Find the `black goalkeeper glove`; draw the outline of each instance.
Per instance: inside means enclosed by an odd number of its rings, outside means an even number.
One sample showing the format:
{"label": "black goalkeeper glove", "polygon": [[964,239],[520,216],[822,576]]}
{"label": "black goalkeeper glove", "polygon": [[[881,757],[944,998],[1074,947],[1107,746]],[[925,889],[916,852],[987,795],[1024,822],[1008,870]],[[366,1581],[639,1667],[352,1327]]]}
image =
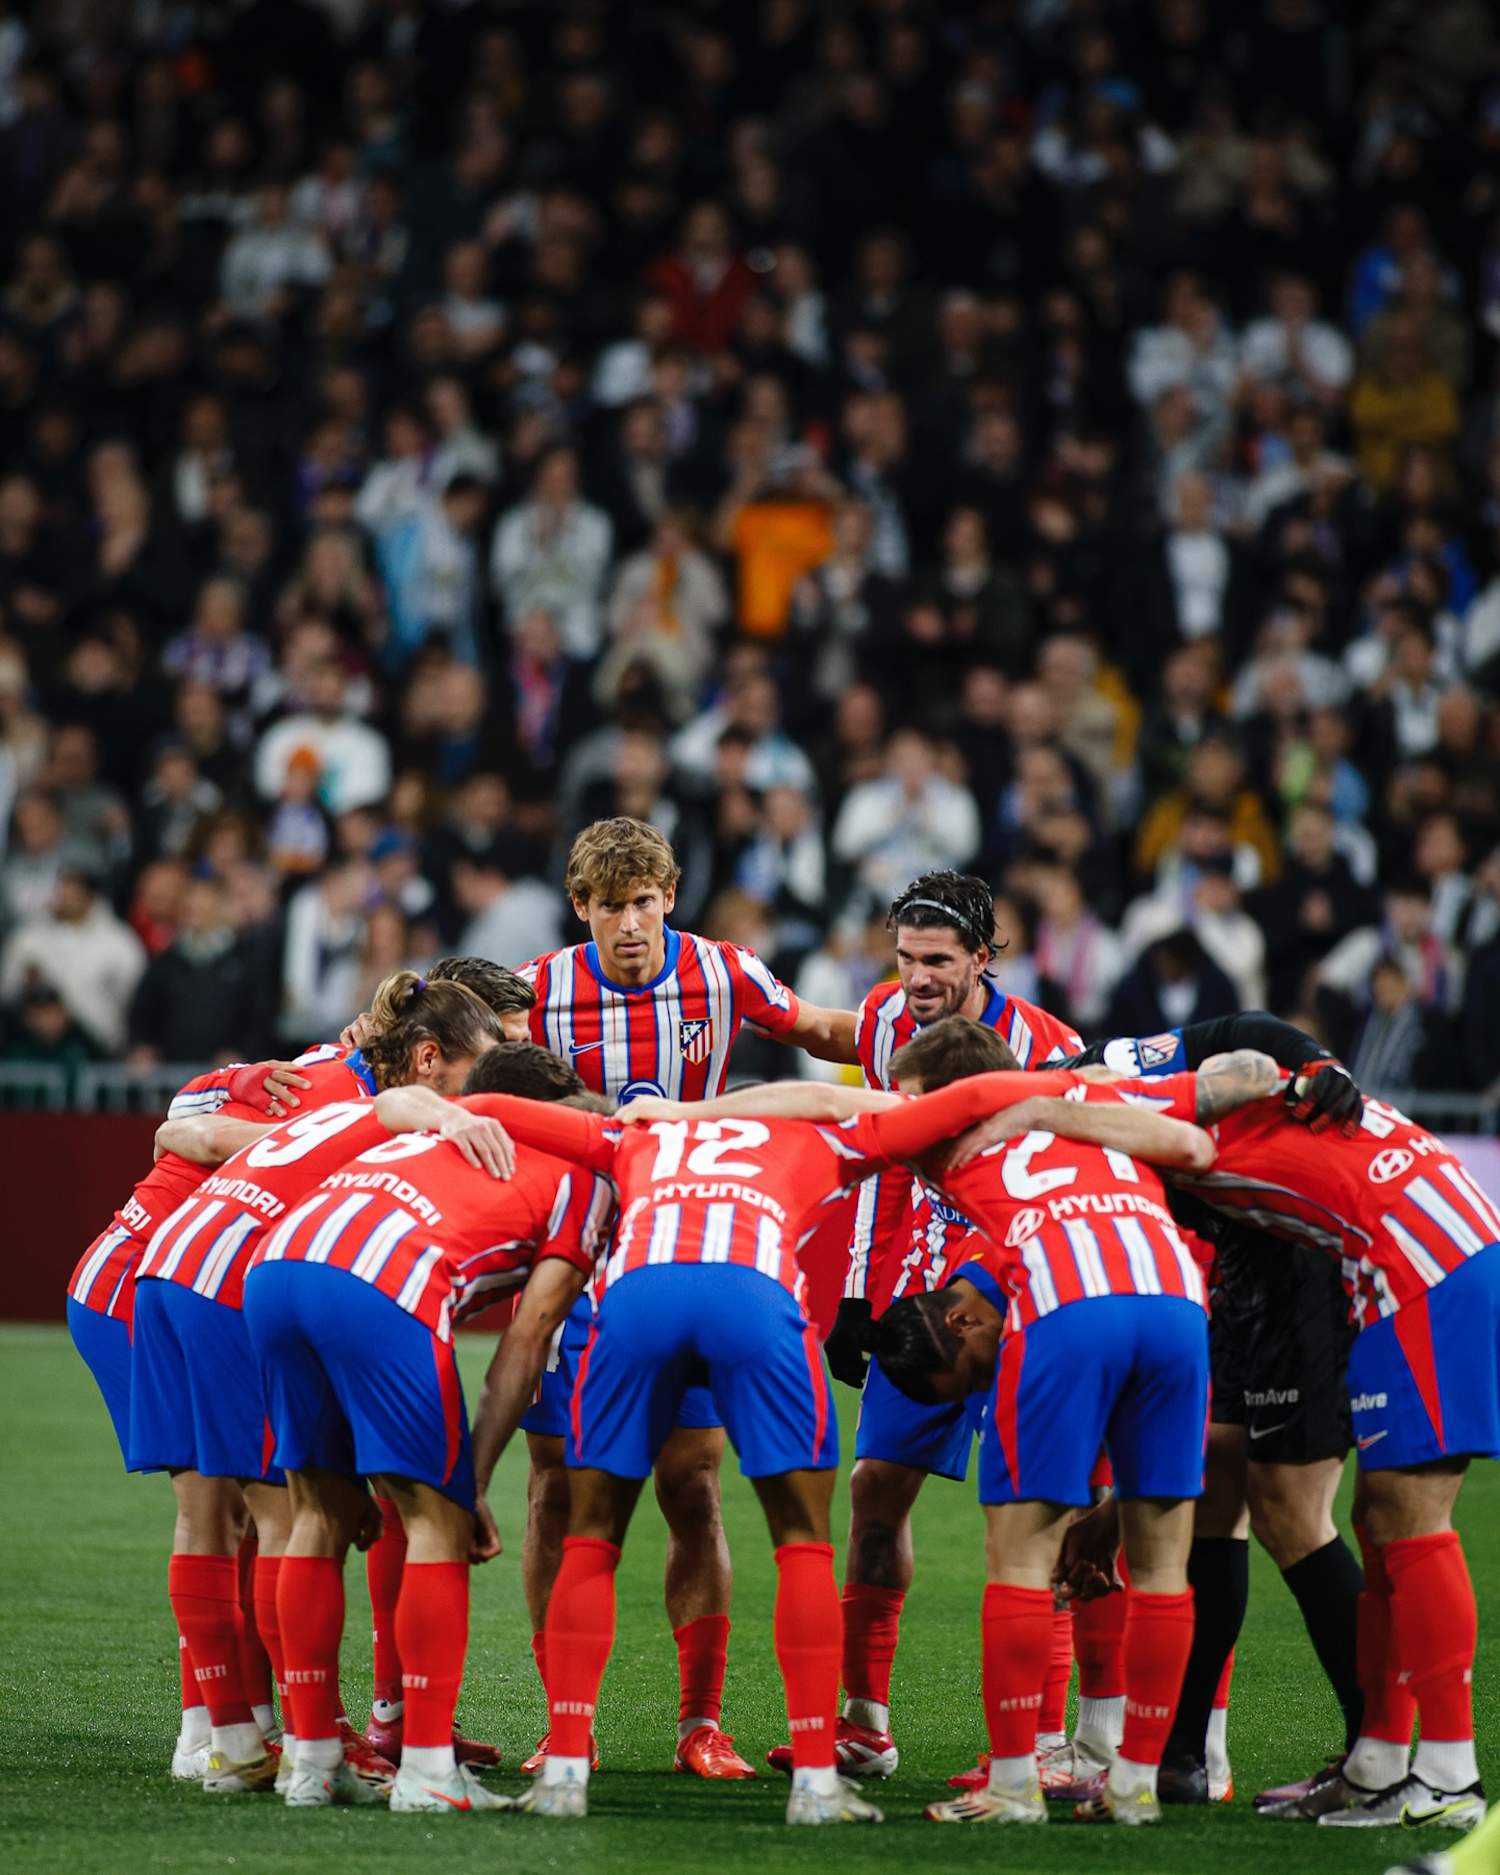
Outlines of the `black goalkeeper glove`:
{"label": "black goalkeeper glove", "polygon": [[1363,1113],[1363,1095],[1347,1068],[1336,1060],[1325,1058],[1307,1064],[1293,1075],[1285,1090],[1285,1100],[1292,1119],[1317,1134],[1333,1126],[1351,1134],[1359,1124]]}
{"label": "black goalkeeper glove", "polygon": [[836,1380],[856,1389],[863,1387],[868,1366],[868,1341],[873,1309],[867,1299],[845,1298],[840,1301],[833,1326],[824,1345],[829,1370]]}

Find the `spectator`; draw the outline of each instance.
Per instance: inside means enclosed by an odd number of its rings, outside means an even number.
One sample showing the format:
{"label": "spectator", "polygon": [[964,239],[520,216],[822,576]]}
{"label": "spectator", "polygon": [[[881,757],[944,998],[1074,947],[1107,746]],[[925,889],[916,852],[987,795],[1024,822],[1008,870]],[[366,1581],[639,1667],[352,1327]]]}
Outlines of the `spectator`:
{"label": "spectator", "polygon": [[712,559],[697,545],[688,516],[671,511],[658,522],[649,545],[622,562],[609,597],[609,622],[613,645],[600,670],[598,684],[602,700],[617,695],[620,672],[628,661],[641,659],[651,666],[671,702],[674,719],[685,719],[709,671],[717,634],[728,617],[728,599],[722,579]]}
{"label": "spectator", "polygon": [[270,652],[263,639],[246,630],[244,594],[236,581],[223,577],[208,579],[199,590],[191,626],[168,643],[162,663],[170,678],[186,678],[215,687],[230,707],[243,704],[270,669]]}
{"label": "spectator", "polygon": [[577,458],[571,450],[557,448],[544,457],[534,479],[530,498],[504,513],[495,531],[489,569],[494,589],[513,619],[532,606],[544,606],[557,620],[564,649],[571,658],[587,661],[597,656],[602,642],[602,594],[612,546],[612,530],[607,515],[580,498]]}
{"label": "spectator", "polygon": [[1388,956],[1377,961],[1370,976],[1370,1007],[1350,1056],[1351,1070],[1362,1089],[1389,1098],[1421,1085],[1419,1065],[1428,1043],[1423,1017],[1401,963]]}
{"label": "spectator", "polygon": [[1404,311],[1391,313],[1378,364],[1362,369],[1354,385],[1349,411],[1360,472],[1374,492],[1384,494],[1394,485],[1402,451],[1415,445],[1450,446],[1457,436],[1461,416],[1453,385],[1424,355],[1422,333],[1413,313]]}
{"label": "spectator", "polygon": [[1347,860],[1337,851],[1337,822],[1328,807],[1309,799],[1296,808],[1291,818],[1284,866],[1279,881],[1251,896],[1248,904],[1266,937],[1270,976],[1270,1006],[1283,1009],[1297,1004],[1307,972],[1323,958],[1342,934],[1367,923],[1377,914],[1373,894],[1355,880]]}
{"label": "spectator", "polygon": [[160,1062],[191,1063],[254,1058],[264,1034],[261,986],[255,981],[231,925],[225,887],[215,878],[190,880],[182,896],[179,928],[172,942],[151,958],[135,989],[129,1012],[129,1065],[148,1068]]}
{"label": "spectator", "polygon": [[480,659],[480,627],[483,584],[478,540],[487,505],[483,484],[473,475],[458,472],[435,495],[425,494],[416,508],[383,526],[376,543],[376,557],[388,596],[389,624],[384,650],[385,665],[398,671],[406,669],[417,652],[428,644],[440,644],[464,664],[477,665]]}
{"label": "spectator", "polygon": [[1241,1005],[1235,986],[1226,973],[1207,956],[1200,941],[1190,932],[1181,930],[1153,942],[1118,981],[1103,1027],[1107,1034],[1149,1034],[1234,1013]]}
{"label": "spectator", "polygon": [[889,740],[883,777],[854,786],[841,807],[830,838],[833,857],[853,869],[860,884],[877,896],[892,898],[905,881],[924,872],[947,868],[961,869],[975,856],[980,844],[979,818],[969,791],[938,774],[933,744],[917,732],[899,731]]}
{"label": "spectator", "polygon": [[389,790],[391,774],[389,749],[384,737],[354,716],[348,705],[348,686],[341,667],[329,660],[317,665],[310,676],[306,711],[283,718],[264,734],[255,752],[255,782],[263,799],[276,799],[281,793],[288,765],[301,754],[310,755],[318,767],[320,800],[332,813],[381,801]]}
{"label": "spectator", "polygon": [[1126,961],[1119,937],[1090,909],[1076,874],[1067,866],[1054,864],[1029,868],[1028,884],[1039,910],[1036,933],[1036,960],[1041,976],[1057,986],[1064,999],[1062,1012],[1078,1029],[1096,1034]]}
{"label": "spectator", "polygon": [[513,874],[511,857],[503,847],[495,846],[457,860],[452,871],[456,905],[467,920],[457,944],[460,951],[514,966],[533,956],[556,949],[561,942],[561,905],[557,894],[537,879]]}
{"label": "spectator", "polygon": [[10,935],[0,956],[0,1001],[13,1002],[27,984],[38,980],[54,987],[90,1040],[106,1054],[118,1054],[125,1039],[127,1008],[147,961],[138,937],[112,911],[88,871],[67,866],[59,873],[48,910],[23,920]]}
{"label": "spectator", "polygon": [[103,1050],[71,1013],[68,1006],[52,984],[39,979],[31,981],[22,989],[0,1034],[0,1060],[10,1064],[63,1069],[65,1097],[71,1101],[76,1095],[79,1070],[102,1059]]}
{"label": "spectator", "polygon": [[374,881],[367,862],[347,859],[337,862],[292,894],[287,915],[277,1032],[294,1051],[319,1036],[336,1035],[358,1010],[358,991],[366,907]]}
{"label": "spectator", "polygon": [[1353,352],[1347,340],[1334,326],[1317,317],[1317,290],[1305,276],[1285,272],[1272,279],[1267,316],[1249,323],[1240,341],[1240,365],[1247,376],[1264,385],[1273,386],[1294,397],[1310,396],[1327,405],[1335,404],[1353,378]]}
{"label": "spectator", "polygon": [[321,286],[330,273],[330,260],[325,242],[317,230],[291,220],[288,190],[279,185],[269,185],[257,191],[252,221],[227,244],[220,273],[223,310],[230,319],[276,322],[293,310],[295,296]]}

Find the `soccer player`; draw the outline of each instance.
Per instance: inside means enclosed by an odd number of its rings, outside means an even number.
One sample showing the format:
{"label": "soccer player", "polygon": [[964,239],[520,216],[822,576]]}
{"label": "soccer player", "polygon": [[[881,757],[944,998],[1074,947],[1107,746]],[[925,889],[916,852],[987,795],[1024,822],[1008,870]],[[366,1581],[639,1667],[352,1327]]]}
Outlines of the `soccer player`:
{"label": "soccer player", "polygon": [[[606,1182],[539,1152],[521,1153],[508,1181],[453,1145],[454,1127],[475,1125],[468,1113],[444,1116],[439,1131],[387,1136],[356,1155],[276,1224],[256,1250],[245,1282],[245,1313],[262,1378],[278,1463],[287,1471],[295,1517],[276,1592],[297,1756],[287,1802],[300,1805],[369,1801],[369,1790],[348,1772],[337,1725],[337,1662],[344,1615],[342,1560],[371,1512],[360,1479],[369,1476],[398,1507],[409,1546],[395,1618],[406,1705],[401,1765],[390,1797],[393,1809],[433,1814],[510,1807],[456,1760],[452,1727],[467,1644],[469,1565],[499,1552],[493,1519],[476,1497],[467,1420],[451,1341],[454,1325],[524,1281],[534,1262],[557,1256],[575,1266],[580,1286],[606,1240],[614,1197]],[[500,1064],[496,1082],[549,1100],[582,1090],[572,1071],[530,1045],[512,1045]],[[247,1154],[299,1148],[289,1133]],[[493,1049],[474,1065],[473,1085],[487,1088],[486,1066]]]}
{"label": "soccer player", "polygon": [[[1357,1639],[1365,1708],[1359,1737],[1340,1770],[1315,1784],[1297,1813],[1331,1827],[1426,1826],[1470,1829],[1485,1813],[1473,1743],[1471,1684],[1477,1622],[1474,1595],[1452,1513],[1471,1457],[1500,1455],[1500,1210],[1443,1144],[1386,1105],[1366,1099],[1357,1129],[1314,1136],[1291,1123],[1285,1100],[1259,1100],[1224,1119],[1218,1130],[1220,1157],[1213,1171],[1184,1182],[1204,1202],[1298,1242],[1314,1244],[1339,1261],[1357,1331],[1347,1368],[1359,1471],[1354,1517],[1366,1565]],[[1409,1760],[1413,1718],[1421,1720],[1416,1756]]]}
{"label": "soccer player", "polygon": [[[204,1790],[224,1794],[267,1787],[276,1781],[279,1760],[266,1747],[264,1719],[256,1720],[237,1665],[237,1555],[247,1508],[261,1539],[255,1570],[262,1636],[281,1681],[274,1583],[291,1522],[284,1491],[264,1452],[265,1409],[241,1307],[245,1270],[262,1226],[284,1206],[286,1197],[231,1168],[205,1180],[153,1232],[138,1267],[132,1361],[130,1464],[133,1470],[169,1470],[178,1507],[168,1589],[200,1682],[207,1690],[212,1739]],[[371,1009],[378,1030],[363,1058],[378,1087],[412,1077],[455,1092],[478,1053],[504,1038],[498,1019],[480,999],[456,983],[431,982],[407,970],[385,979]],[[306,1063],[302,1113],[289,1147],[257,1146],[267,1164],[294,1166],[320,1141],[339,1136],[369,1106],[368,1093],[341,1056]],[[249,1111],[225,1105],[215,1124],[250,1119]],[[160,1144],[171,1149],[175,1130],[169,1120]]]}
{"label": "soccer player", "polygon": [[[644,1094],[693,1101],[720,1092],[741,1025],[826,1059],[850,1063],[855,1060],[853,1015],[801,1003],[750,951],[671,928],[679,868],[669,843],[652,826],[628,817],[595,822],[578,835],[568,857],[565,887],[589,940],[534,960],[520,969],[536,990],[530,1038],[574,1066],[590,1090],[622,1104]],[[709,1778],[755,1775],[721,1730],[722,1699],[730,1624],[731,1565],[721,1517],[718,1474],[724,1448],[724,1428],[709,1389],[695,1385],[679,1403],[677,1425],[657,1455],[654,1490],[669,1530],[664,1597],[678,1651],[680,1689],[676,1768]],[[590,1307],[583,1298],[568,1321],[536,1405],[524,1422],[532,1468],[523,1567],[539,1676],[547,1684],[544,1631],[548,1597],[559,1566],[570,1501],[562,1452],[576,1364],[589,1333]],[[539,1769],[549,1743],[544,1736],[526,1768]]]}
{"label": "soccer player", "polygon": [[[878,1094],[803,1086],[757,1090],[699,1107],[641,1100],[611,1124],[507,1099],[475,1102],[516,1137],[615,1175],[622,1219],[605,1271],[573,1401],[568,1451],[572,1492],[570,1531],[546,1621],[552,1749],[522,1808],[547,1815],[586,1815],[592,1716],[614,1633],[614,1571],[634,1504],[693,1373],[706,1366],[744,1470],[759,1494],[776,1549],[779,1581],[775,1628],[795,1755],[787,1819],[796,1825],[880,1820],[836,1770],[835,1735],[841,1614],[827,1533],[837,1432],[794,1253],[849,1188],[881,1166],[913,1155],[953,1128],[944,1113]],[[1031,1076],[989,1087],[989,1106],[1016,1105],[1023,1126],[1039,1115]],[[876,1108],[833,1127],[778,1117],[780,1104],[804,1114]],[[1137,1132],[1165,1124],[1123,1104],[1109,1122]],[[1068,1123],[1076,1110],[1054,1101]],[[741,1118],[758,1105],[769,1117]]]}
{"label": "soccer player", "polygon": [[[979,1402],[916,1403],[890,1384],[877,1359],[866,1366],[864,1344],[872,1317],[903,1295],[941,1286],[950,1260],[967,1245],[970,1223],[943,1197],[898,1168],[867,1184],[861,1191],[845,1293],[825,1349],[834,1377],[862,1388],[850,1489],[851,1519],[843,1594],[845,1703],[839,1726],[839,1761],[849,1775],[889,1777],[900,1760],[890,1723],[890,1688],[902,1608],[914,1574],[911,1510],[927,1477],[965,1478]],[[987,975],[998,954],[993,894],[977,877],[946,871],[918,876],[892,904],[887,925],[895,934],[898,979],[870,991],[856,1015],[856,1045],[867,1086],[890,1090],[894,1055],[925,1027],[951,1016],[967,1017],[1004,1037],[1018,1066],[1031,1069],[1082,1049],[1077,1032],[1036,1006],[1002,992]],[[1065,1610],[1059,1617],[1064,1661],[1070,1659],[1072,1624]],[[772,1751],[769,1762],[785,1769],[789,1747]]]}
{"label": "soccer player", "polygon": [[[1195,1500],[1201,1490],[1208,1389],[1207,1296],[1203,1274],[1171,1218],[1158,1177],[1117,1150],[1075,1143],[1041,1127],[971,1157],[937,1155],[928,1175],[981,1226],[987,1240],[946,1286],[895,1302],[877,1327],[875,1344],[894,1383],[919,1401],[958,1399],[982,1387],[990,1396],[981,1442],[980,1494],[987,1513],[989,1574],[983,1616],[985,1704],[991,1742],[986,1787],[928,1807],[927,1816],[941,1822],[1037,1824],[1048,1820],[1035,1754],[1036,1719],[1051,1648],[1054,1573],[1073,1510],[1091,1501],[1090,1480],[1099,1449],[1106,1446],[1117,1481],[1130,1572],[1123,1646],[1126,1697],[1123,1741],[1099,1797],[1078,1806],[1081,1818],[1135,1825],[1160,1821],[1156,1775],[1191,1642],[1194,1600],[1185,1575]],[[945,1021],[909,1043],[892,1064],[903,1088],[947,1088],[957,1127],[982,1117],[988,1093],[983,1070],[1009,1062],[1004,1042],[977,1026]],[[1193,1127],[1151,1157],[1203,1170],[1214,1158],[1209,1138]],[[1117,1089],[1079,1085],[1077,1094],[1106,1105],[1124,1101]]]}
{"label": "soccer player", "polygon": [[[203,1175],[200,1168],[170,1155],[157,1161],[81,1258],[69,1281],[67,1314],[70,1336],[100,1389],[124,1462],[129,1465],[131,1337],[136,1271],[149,1236]],[[310,1081],[291,1063],[235,1064],[194,1078],[173,1098],[168,1115],[175,1118],[212,1113],[231,1102],[256,1115],[279,1114],[297,1106]],[[206,1772],[210,1730],[208,1714],[185,1639],[178,1633],[182,1715],[170,1773],[184,1780],[200,1781]],[[254,1678],[253,1645],[246,1643],[246,1666]]]}

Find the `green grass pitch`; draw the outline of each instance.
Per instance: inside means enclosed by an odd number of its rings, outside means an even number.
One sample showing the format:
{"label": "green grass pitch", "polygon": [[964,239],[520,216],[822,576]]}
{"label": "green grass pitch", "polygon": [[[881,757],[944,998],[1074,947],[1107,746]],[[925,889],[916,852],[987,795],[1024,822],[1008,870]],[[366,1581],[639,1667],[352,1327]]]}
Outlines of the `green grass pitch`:
{"label": "green grass pitch", "polygon": [[[1048,1830],[942,1830],[921,1821],[921,1806],[982,1743],[977,1651],[981,1525],[970,1487],[931,1484],[917,1511],[918,1576],[906,1612],[894,1694],[902,1771],[877,1793],[888,1814],[884,1829],[787,1832],[781,1821],[786,1784],[772,1773],[751,1784],[712,1786],[669,1774],[675,1717],[675,1659],[660,1602],[662,1524],[644,1499],[620,1577],[620,1637],[604,1687],[600,1729],[606,1768],[592,1786],[593,1815],[580,1825],[503,1815],[430,1820],[348,1810],[290,1815],[270,1797],[212,1799],[166,1779],[177,1686],[174,1637],[164,1593],[171,1499],[162,1479],[125,1479],[94,1386],[61,1329],[0,1329],[0,1410],[7,1494],[0,1532],[0,1867],[9,1875],[124,1875],[231,1870],[250,1875],[384,1875],[430,1868],[437,1875],[539,1875],[555,1870],[723,1875],[766,1868],[872,1870],[1135,1871],[1137,1875],[1381,1870],[1401,1852],[1453,1840],[1257,1823],[1248,1800],[1257,1787],[1309,1769],[1338,1738],[1333,1706],[1304,1639],[1294,1606],[1265,1558],[1255,1553],[1250,1618],[1239,1656],[1229,1734],[1240,1799],[1212,1812],[1174,1812],[1156,1832],[1083,1828],[1056,1812]],[[509,1458],[493,1499],[512,1553],[477,1574],[463,1719],[472,1732],[498,1741],[511,1766],[530,1748],[542,1723],[516,1564],[522,1517],[521,1454]],[[770,1641],[773,1576],[769,1544],[749,1488],[727,1475],[725,1502],[737,1572],[725,1722],[753,1761],[784,1736],[781,1697]],[[1500,1599],[1500,1481],[1492,1467],[1476,1469],[1461,1514],[1482,1607]],[[358,1565],[351,1567],[344,1683],[356,1717],[368,1710],[368,1606]],[[1483,1650],[1476,1686],[1481,1738],[1495,1739],[1500,1699]],[[487,1351],[477,1336],[463,1350],[471,1389]],[[1500,1790],[1500,1763],[1485,1755],[1492,1789]],[[852,1429],[852,1397],[838,1389],[847,1430]]]}

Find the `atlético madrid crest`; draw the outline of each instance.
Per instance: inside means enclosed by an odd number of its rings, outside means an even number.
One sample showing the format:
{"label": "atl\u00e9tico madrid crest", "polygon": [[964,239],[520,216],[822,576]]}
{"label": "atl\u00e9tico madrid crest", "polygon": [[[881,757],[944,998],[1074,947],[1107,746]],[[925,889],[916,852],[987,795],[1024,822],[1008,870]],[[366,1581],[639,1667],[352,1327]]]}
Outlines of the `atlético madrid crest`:
{"label": "atl\u00e9tico madrid crest", "polygon": [[695,1064],[706,1061],[713,1046],[712,1024],[709,1018],[682,1020],[679,1024],[679,1044],[681,1053],[686,1063]]}

